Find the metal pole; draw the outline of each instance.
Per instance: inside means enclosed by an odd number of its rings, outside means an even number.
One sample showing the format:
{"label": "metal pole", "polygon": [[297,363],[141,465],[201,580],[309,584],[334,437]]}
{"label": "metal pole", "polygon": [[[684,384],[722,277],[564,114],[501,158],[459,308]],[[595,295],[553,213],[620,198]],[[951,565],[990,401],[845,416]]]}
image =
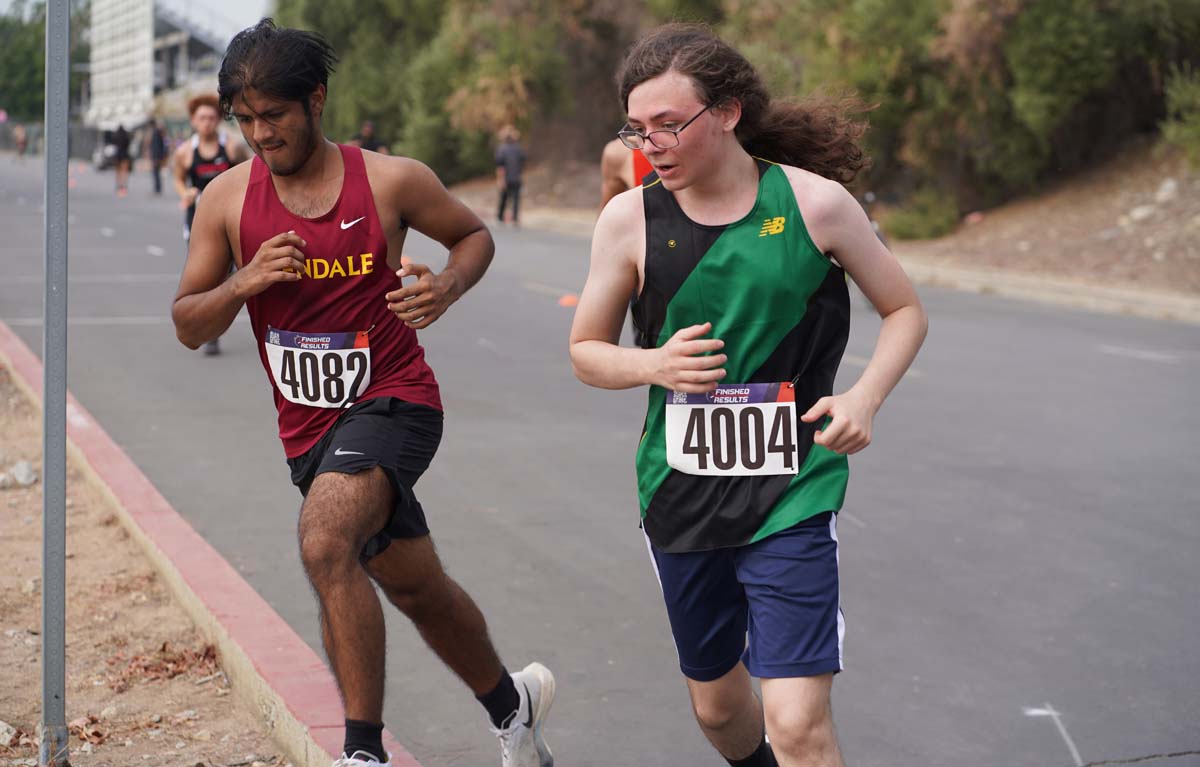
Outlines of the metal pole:
{"label": "metal pole", "polygon": [[39,764],[43,767],[68,767],[68,733],[65,716],[65,560],[67,323],[67,211],[69,75],[69,0],[49,0],[46,9],[45,52],[45,173],[44,212],[45,286],[43,352],[44,377],[43,386],[43,537],[42,622],[42,721],[40,727]]}

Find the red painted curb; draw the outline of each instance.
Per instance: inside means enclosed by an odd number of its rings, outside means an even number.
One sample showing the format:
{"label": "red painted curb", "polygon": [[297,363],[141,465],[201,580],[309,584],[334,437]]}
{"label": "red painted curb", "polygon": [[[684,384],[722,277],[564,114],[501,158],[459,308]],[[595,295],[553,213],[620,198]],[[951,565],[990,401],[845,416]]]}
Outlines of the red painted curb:
{"label": "red painted curb", "polygon": [[[197,534],[73,396],[68,393],[67,436],[139,528],[175,567],[181,578],[234,643],[240,647],[266,685],[277,694],[297,722],[307,729],[311,738],[330,755],[341,753],[344,715],[335,680],[323,661],[208,542]],[[40,399],[43,371],[41,362],[4,322],[0,321],[0,357],[8,360],[13,371]],[[392,767],[422,767],[416,759],[385,729],[384,745],[392,754]]]}

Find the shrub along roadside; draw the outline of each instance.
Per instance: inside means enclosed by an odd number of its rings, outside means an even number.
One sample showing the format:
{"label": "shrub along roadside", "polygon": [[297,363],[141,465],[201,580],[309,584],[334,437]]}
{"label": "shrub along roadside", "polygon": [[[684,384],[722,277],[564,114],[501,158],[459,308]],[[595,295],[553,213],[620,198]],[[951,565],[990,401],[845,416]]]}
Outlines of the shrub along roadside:
{"label": "shrub along roadside", "polygon": [[1195,170],[1200,170],[1200,74],[1188,66],[1173,68],[1166,85],[1168,119],[1164,122],[1163,135],[1166,142],[1181,149],[1185,154],[1191,167]]}

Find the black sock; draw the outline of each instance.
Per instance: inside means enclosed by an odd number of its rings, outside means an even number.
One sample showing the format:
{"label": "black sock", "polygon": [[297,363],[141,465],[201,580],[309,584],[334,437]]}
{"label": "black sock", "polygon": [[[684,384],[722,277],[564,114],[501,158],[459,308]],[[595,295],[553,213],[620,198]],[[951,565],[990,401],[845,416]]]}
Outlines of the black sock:
{"label": "black sock", "polygon": [[346,756],[351,756],[358,750],[372,755],[378,762],[385,763],[388,758],[382,743],[383,723],[378,724],[357,720],[345,719],[345,737],[343,751]]}
{"label": "black sock", "polygon": [[494,688],[489,692],[476,697],[487,711],[493,725],[497,728],[503,727],[507,721],[519,709],[519,694],[507,670],[502,667],[500,679]]}
{"label": "black sock", "polygon": [[777,767],[778,764],[770,745],[766,742],[765,737],[756,750],[750,755],[742,759],[736,760],[730,759],[726,756],[726,760],[731,767]]}

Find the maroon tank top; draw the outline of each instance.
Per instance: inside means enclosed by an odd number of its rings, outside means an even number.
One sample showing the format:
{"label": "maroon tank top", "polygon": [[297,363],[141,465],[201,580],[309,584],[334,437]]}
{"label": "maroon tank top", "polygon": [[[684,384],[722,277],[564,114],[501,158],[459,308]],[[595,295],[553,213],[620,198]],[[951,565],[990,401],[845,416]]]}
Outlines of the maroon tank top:
{"label": "maroon tank top", "polygon": [[299,281],[278,283],[246,301],[252,328],[277,406],[280,438],[289,459],[309,451],[349,404],[385,395],[442,410],[439,388],[414,331],[389,311],[384,294],[400,287],[400,280],[387,263],[387,243],[374,202],[360,149],[339,145],[344,163],[342,192],[331,210],[319,218],[304,218],[289,212],[279,200],[268,168],[259,157],[254,157],[240,219],[240,240],[243,259],[252,259],[264,241],[292,229],[307,242],[305,276]]}

